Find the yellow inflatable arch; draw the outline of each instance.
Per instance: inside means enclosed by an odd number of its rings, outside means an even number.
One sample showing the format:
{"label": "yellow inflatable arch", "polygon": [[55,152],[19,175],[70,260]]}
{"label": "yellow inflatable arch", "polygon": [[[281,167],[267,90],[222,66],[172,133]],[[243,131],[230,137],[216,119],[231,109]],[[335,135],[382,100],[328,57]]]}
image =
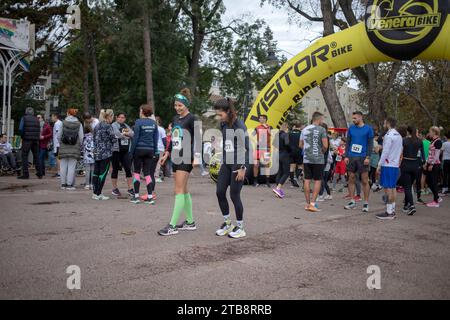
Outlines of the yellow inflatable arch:
{"label": "yellow inflatable arch", "polygon": [[336,73],[370,63],[417,59],[423,60],[444,59],[450,60],[450,22],[448,18],[450,7],[450,0],[425,0],[421,1],[405,0],[372,0],[368,3],[365,21],[332,35],[322,38],[283,65],[277,73],[259,94],[245,122],[248,129],[256,128],[259,115],[264,114],[268,116],[269,124],[278,129],[291,109],[296,106],[308,91]]}

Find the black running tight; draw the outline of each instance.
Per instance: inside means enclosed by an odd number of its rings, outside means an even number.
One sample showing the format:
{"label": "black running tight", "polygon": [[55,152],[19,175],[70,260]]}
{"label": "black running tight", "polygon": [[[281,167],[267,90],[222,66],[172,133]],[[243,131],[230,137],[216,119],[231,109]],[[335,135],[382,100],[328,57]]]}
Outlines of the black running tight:
{"label": "black running tight", "polygon": [[92,177],[93,183],[93,191],[96,196],[100,195],[104,186],[110,167],[110,158],[107,159],[95,161],[94,168],[93,179]]}
{"label": "black running tight", "polygon": [[223,215],[229,215],[229,206],[228,201],[226,197],[226,193],[229,186],[230,186],[230,197],[234,205],[235,210],[236,214],[236,218],[239,222],[243,220],[243,206],[240,195],[244,182],[245,181],[236,181],[237,173],[232,171],[238,170],[241,166],[233,165],[222,164],[219,173],[216,188],[216,192],[220,208]]}

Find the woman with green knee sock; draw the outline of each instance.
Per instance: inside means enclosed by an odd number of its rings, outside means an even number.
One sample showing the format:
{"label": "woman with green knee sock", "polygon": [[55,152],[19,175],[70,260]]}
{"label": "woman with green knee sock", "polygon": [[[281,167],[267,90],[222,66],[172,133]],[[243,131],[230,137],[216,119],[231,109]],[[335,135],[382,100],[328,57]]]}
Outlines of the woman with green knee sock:
{"label": "woman with green knee sock", "polygon": [[[194,145],[201,147],[201,143],[194,144],[194,132],[200,132],[198,127],[195,126],[196,117],[189,112],[189,107],[191,99],[189,89],[183,89],[180,94],[175,95],[175,102],[174,107],[177,114],[173,119],[172,132],[172,138],[168,149],[164,154],[160,161],[163,166],[170,154],[171,157],[175,181],[175,202],[171,220],[168,225],[157,233],[162,236],[167,236],[177,234],[180,230],[185,231],[192,231],[196,230],[196,226],[192,212],[192,199],[187,187],[189,177],[193,167]],[[182,223],[177,225],[180,217],[183,211],[187,219]]]}

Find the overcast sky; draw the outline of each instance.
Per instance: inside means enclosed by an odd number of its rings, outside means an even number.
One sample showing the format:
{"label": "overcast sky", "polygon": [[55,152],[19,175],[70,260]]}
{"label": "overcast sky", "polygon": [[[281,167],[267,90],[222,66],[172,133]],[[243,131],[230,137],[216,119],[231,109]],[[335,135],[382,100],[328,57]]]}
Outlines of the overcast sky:
{"label": "overcast sky", "polygon": [[298,53],[310,45],[309,41],[321,36],[321,24],[316,24],[312,25],[305,22],[302,28],[293,23],[291,25],[288,20],[288,9],[279,9],[267,4],[260,8],[260,0],[224,0],[226,11],[224,19],[224,23],[230,22],[234,19],[251,16],[253,20],[260,19],[264,19],[274,33],[274,38],[277,42],[277,48],[289,52],[291,55],[284,52],[287,58],[290,58]]}

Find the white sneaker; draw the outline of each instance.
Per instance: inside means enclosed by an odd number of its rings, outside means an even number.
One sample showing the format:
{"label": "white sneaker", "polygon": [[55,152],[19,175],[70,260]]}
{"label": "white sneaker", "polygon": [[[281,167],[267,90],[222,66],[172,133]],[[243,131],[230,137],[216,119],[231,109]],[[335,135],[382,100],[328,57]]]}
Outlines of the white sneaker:
{"label": "white sneaker", "polygon": [[323,198],[326,200],[332,200],[333,199],[332,195],[327,195]]}
{"label": "white sneaker", "polygon": [[85,185],[84,188],[86,190],[91,190],[91,186],[89,185]]}
{"label": "white sneaker", "polygon": [[216,235],[219,236],[223,236],[227,235],[232,231],[234,227],[231,223],[231,221],[227,222],[224,222],[220,228],[216,231]]}
{"label": "white sneaker", "polygon": [[233,230],[233,231],[230,232],[228,236],[232,238],[241,238],[246,236],[246,234],[245,230],[239,227],[240,226],[235,226]]}
{"label": "white sneaker", "polygon": [[158,177],[158,178],[155,179],[155,182],[157,183],[161,183],[164,181],[162,179]]}
{"label": "white sneaker", "polygon": [[101,201],[108,200],[110,199],[110,197],[105,196],[102,194],[101,193],[98,197],[98,200],[103,200]]}
{"label": "white sneaker", "polygon": [[323,195],[321,197],[320,195],[317,199],[318,202],[323,202],[325,199]]}
{"label": "white sneaker", "polygon": [[208,176],[209,174],[210,173],[206,171],[200,174],[203,176]]}
{"label": "white sneaker", "polygon": [[70,191],[74,191],[77,189],[73,186],[69,186],[65,188],[67,189],[65,190]]}
{"label": "white sneaker", "polygon": [[92,196],[93,201],[94,200],[100,200],[98,196],[94,194]]}

